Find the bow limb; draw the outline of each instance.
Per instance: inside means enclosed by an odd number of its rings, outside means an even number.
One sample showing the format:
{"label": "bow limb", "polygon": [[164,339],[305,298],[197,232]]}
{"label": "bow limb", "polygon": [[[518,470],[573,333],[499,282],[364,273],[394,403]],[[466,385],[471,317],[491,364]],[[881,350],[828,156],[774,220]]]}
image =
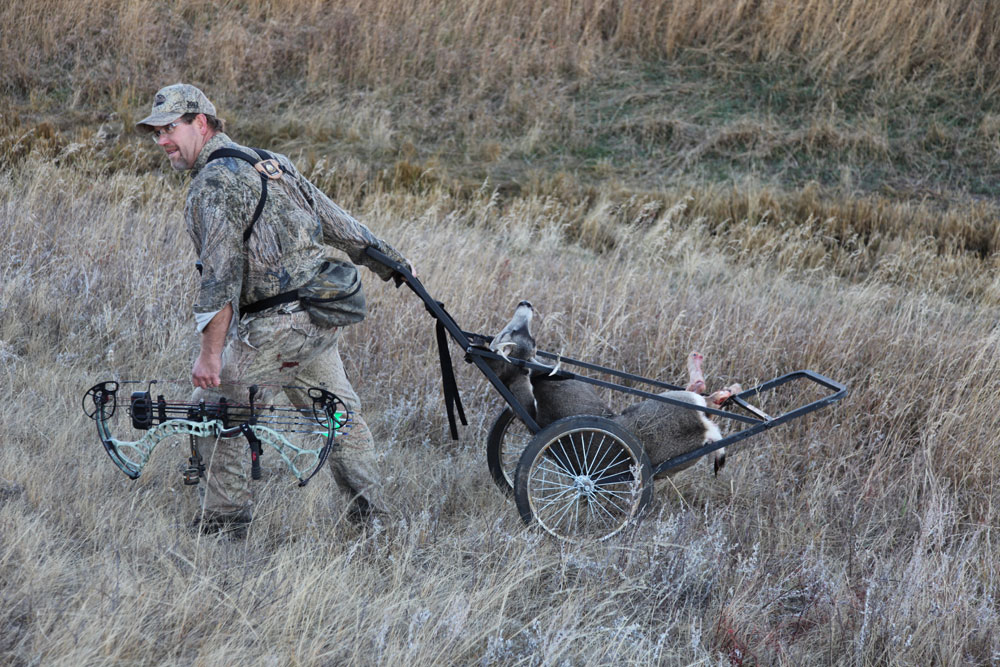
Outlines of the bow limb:
{"label": "bow limb", "polygon": [[327,459],[335,443],[335,436],[341,433],[341,429],[349,426],[351,419],[350,412],[340,398],[325,389],[314,387],[308,389],[308,394],[313,401],[313,410],[322,411],[326,417],[325,428],[325,442],[319,450],[303,450],[291,444],[282,436],[270,429],[256,425],[251,428],[256,429],[266,429],[276,436],[293,451],[298,455],[303,454],[315,456],[315,464],[308,476],[303,477],[294,463],[294,456],[290,459],[282,448],[264,438],[280,455],[299,480],[299,486],[305,486],[312,477],[320,470]]}
{"label": "bow limb", "polygon": [[[178,419],[164,422],[149,429],[143,437],[134,441],[118,440],[111,435],[105,421],[98,421],[98,430],[103,445],[114,463],[132,479],[137,479],[148,462],[153,449],[162,441],[176,435],[186,435],[204,438],[231,438],[242,437],[243,433],[238,429],[224,429],[221,421],[216,420],[201,422]],[[271,446],[299,480],[300,486],[304,486],[325,462],[335,434],[327,433],[323,446],[316,448],[303,448],[292,443],[280,433],[265,426],[251,425],[250,429],[262,443]],[[304,461],[308,461],[308,465],[302,465]]]}
{"label": "bow limb", "polygon": [[219,420],[198,422],[181,419],[174,419],[165,421],[148,429],[142,438],[134,441],[119,440],[112,435],[109,421],[117,409],[116,397],[119,386],[117,382],[110,381],[96,384],[86,392],[83,401],[84,412],[95,421],[99,437],[105,450],[113,462],[131,479],[137,479],[148,462],[153,450],[159,442],[175,435],[191,435],[197,437],[213,436],[223,427]]}
{"label": "bow limb", "polygon": [[[304,448],[296,446],[278,432],[265,426],[251,424],[250,428],[259,440],[274,449],[292,472],[299,480],[299,486],[304,486],[319,471],[326,459],[333,444],[335,433],[332,429],[326,433],[326,437],[322,446],[317,448]],[[309,461],[308,465],[300,466],[303,461]]]}
{"label": "bow limb", "polygon": [[131,479],[137,479],[148,462],[153,449],[162,441],[176,435],[188,435],[196,437],[218,437],[223,430],[221,422],[217,420],[198,422],[176,418],[151,427],[142,438],[134,441],[124,441],[113,437],[105,420],[97,420],[98,433],[105,449],[114,463]]}

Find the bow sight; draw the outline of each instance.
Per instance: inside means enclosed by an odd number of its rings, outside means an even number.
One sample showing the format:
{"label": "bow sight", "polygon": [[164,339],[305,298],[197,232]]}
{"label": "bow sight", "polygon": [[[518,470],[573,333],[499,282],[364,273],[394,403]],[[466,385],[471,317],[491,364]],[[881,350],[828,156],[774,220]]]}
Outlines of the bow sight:
{"label": "bow sight", "polygon": [[[205,472],[205,468],[194,438],[246,438],[251,454],[251,473],[254,480],[261,477],[260,459],[265,444],[274,449],[303,486],[317,473],[327,458],[337,435],[350,426],[350,414],[342,400],[327,390],[317,387],[281,387],[285,389],[306,389],[312,405],[257,405],[255,401],[259,388],[255,385],[250,386],[247,404],[230,403],[224,396],[215,403],[168,402],[162,393],[152,399],[153,380],[145,390],[132,392],[127,410],[131,429],[145,433],[134,441],[121,440],[111,435],[111,421],[116,411],[119,382],[111,381],[97,383],[87,391],[83,400],[84,413],[95,421],[102,444],[112,461],[131,479],[138,479],[157,443],[175,435],[189,435],[191,452],[183,477],[185,484],[195,485]],[[283,434],[295,434],[300,443],[295,445]],[[316,447],[304,446],[311,441]]]}

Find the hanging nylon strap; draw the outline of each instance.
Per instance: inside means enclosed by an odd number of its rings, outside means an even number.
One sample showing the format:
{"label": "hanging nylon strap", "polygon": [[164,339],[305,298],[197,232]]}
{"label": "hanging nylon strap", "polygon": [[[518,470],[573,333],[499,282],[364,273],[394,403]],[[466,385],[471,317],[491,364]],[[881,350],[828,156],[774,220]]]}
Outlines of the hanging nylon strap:
{"label": "hanging nylon strap", "polygon": [[[442,374],[443,390],[448,417],[451,436],[453,440],[458,440],[458,435],[455,414],[456,408],[462,425],[468,425],[460,398],[451,358],[448,346],[446,332],[443,322],[438,318],[436,326],[437,341],[439,350],[439,356]],[[442,302],[437,302],[438,306],[444,311]]]}

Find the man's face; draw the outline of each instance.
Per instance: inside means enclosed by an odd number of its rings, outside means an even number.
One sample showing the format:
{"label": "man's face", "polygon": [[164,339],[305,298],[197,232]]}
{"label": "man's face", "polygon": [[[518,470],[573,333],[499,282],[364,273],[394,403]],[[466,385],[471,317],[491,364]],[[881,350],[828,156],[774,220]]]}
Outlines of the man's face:
{"label": "man's face", "polygon": [[189,124],[180,119],[168,125],[154,128],[153,135],[156,142],[165,152],[173,169],[180,171],[191,169],[194,165],[202,147],[206,142],[204,117],[200,115]]}

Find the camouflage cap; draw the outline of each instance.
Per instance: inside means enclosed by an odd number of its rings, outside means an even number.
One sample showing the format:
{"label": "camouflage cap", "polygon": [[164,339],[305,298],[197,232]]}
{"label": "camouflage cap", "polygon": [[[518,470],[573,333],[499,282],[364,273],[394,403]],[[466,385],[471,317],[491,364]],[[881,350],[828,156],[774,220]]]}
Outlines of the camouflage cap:
{"label": "camouflage cap", "polygon": [[155,127],[164,126],[176,120],[186,113],[201,113],[213,116],[217,114],[214,106],[200,89],[190,84],[177,83],[160,89],[156,94],[153,101],[152,114],[135,124],[138,129],[150,131]]}

